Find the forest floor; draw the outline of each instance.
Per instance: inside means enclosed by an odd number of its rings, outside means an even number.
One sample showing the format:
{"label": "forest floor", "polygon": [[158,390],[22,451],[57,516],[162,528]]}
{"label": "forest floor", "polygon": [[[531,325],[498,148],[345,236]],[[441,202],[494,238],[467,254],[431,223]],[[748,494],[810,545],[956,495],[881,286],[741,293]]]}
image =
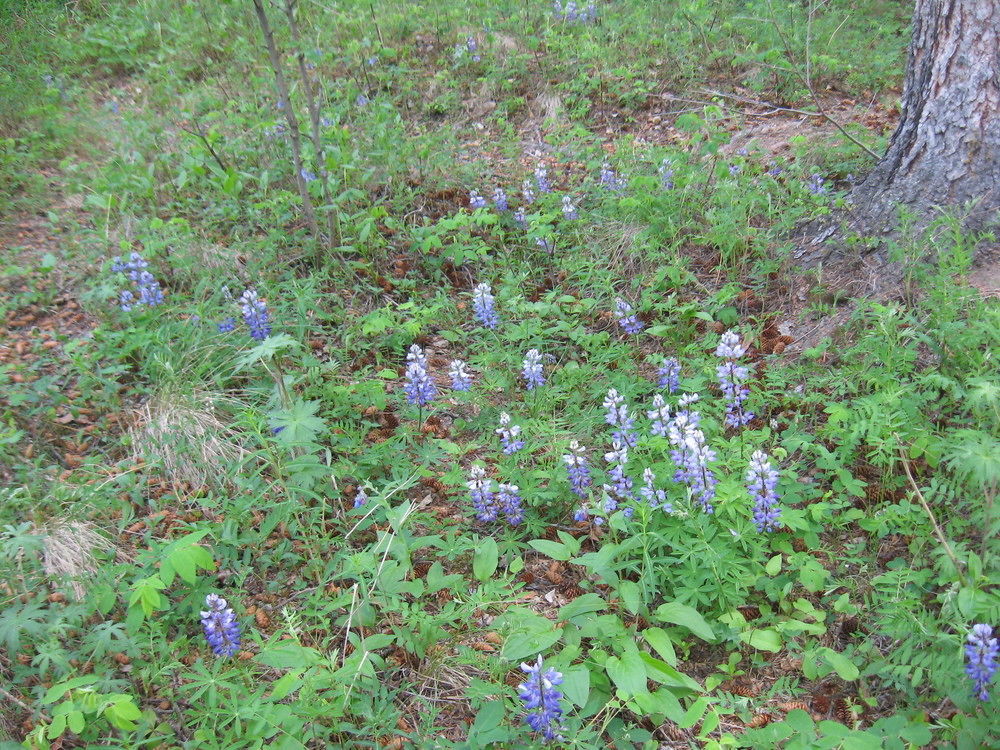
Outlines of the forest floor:
{"label": "forest floor", "polygon": [[[0,747],[311,748],[334,747],[528,747],[546,740],[571,748],[984,747],[996,740],[996,701],[978,701],[962,668],[962,646],[973,623],[1000,623],[994,494],[1000,482],[1000,283],[992,238],[966,236],[950,218],[884,247],[902,281],[886,289],[859,252],[860,271],[795,268],[795,227],[847,211],[850,188],[871,162],[839,129],[877,150],[894,130],[908,18],[894,5],[872,2],[774,9],[769,2],[657,5],[631,0],[595,4],[596,18],[535,2],[478,9],[441,1],[428,17],[366,1],[299,7],[297,45],[278,5],[268,5],[292,99],[280,103],[253,9],[147,0],[137,3],[40,3],[31,14],[0,10],[7,50],[0,73],[0,293]],[[562,678],[544,689],[550,710],[525,723],[525,699],[536,658]],[[221,650],[203,637],[213,593],[233,612]],[[302,171],[295,169],[285,108],[299,116]],[[301,178],[319,217],[319,238],[302,218]],[[309,90],[318,102],[316,138],[309,122]]]}

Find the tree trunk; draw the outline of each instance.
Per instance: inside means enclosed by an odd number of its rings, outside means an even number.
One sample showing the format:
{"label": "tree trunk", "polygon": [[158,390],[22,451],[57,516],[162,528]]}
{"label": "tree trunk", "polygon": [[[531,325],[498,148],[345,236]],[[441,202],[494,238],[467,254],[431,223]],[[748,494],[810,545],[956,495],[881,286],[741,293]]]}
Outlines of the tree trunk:
{"label": "tree trunk", "polygon": [[[865,237],[891,234],[897,230],[900,205],[914,216],[913,229],[924,229],[945,206],[959,210],[968,229],[979,229],[996,220],[1000,206],[1000,0],[917,0],[901,105],[901,119],[883,158],[851,195],[853,207],[847,219],[851,229]],[[837,231],[828,220],[814,224],[802,234],[812,234],[795,253],[795,260],[805,268],[842,259],[843,249],[838,242],[825,242]]]}
{"label": "tree trunk", "polygon": [[1000,204],[1000,0],[917,0],[902,100],[901,120],[884,157],[851,196],[858,212],[872,225],[894,223],[897,203],[906,206],[920,218],[929,220],[939,206],[960,207],[971,202],[970,223],[979,226],[995,215]]}

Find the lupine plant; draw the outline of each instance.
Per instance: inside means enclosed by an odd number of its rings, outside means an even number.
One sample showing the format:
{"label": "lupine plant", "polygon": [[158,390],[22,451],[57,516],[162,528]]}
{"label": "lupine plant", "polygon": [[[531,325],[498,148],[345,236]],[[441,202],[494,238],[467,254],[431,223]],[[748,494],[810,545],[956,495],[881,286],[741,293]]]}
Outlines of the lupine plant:
{"label": "lupine plant", "polygon": [[496,520],[497,514],[496,494],[493,488],[493,480],[487,477],[485,469],[481,466],[473,465],[470,470],[467,484],[470,494],[470,499],[479,521],[488,522]]}
{"label": "lupine plant", "polygon": [[139,252],[131,252],[128,262],[117,256],[113,261],[112,268],[114,272],[124,273],[133,283],[136,291],[128,290],[121,291],[119,297],[119,306],[123,311],[128,312],[136,306],[145,306],[152,307],[162,304],[164,299],[163,291],[155,277],[147,270],[149,264]]}
{"label": "lupine plant", "polygon": [[753,518],[758,531],[762,533],[776,530],[779,526],[781,510],[778,506],[778,496],[775,491],[778,479],[778,473],[771,465],[767,454],[759,450],[753,452],[746,475],[747,489],[754,503]]}
{"label": "lupine plant", "polygon": [[717,375],[722,390],[727,399],[726,410],[726,424],[735,427],[742,427],[753,419],[754,414],[744,410],[743,405],[749,394],[746,384],[750,375],[748,367],[736,363],[746,352],[738,336],[734,331],[728,331],[723,334],[715,353],[719,357],[723,359],[723,363],[717,366]]}
{"label": "lupine plant", "polygon": [[619,324],[626,334],[635,335],[641,332],[644,328],[643,323],[639,320],[630,304],[621,298],[616,298],[615,303],[615,315]]}
{"label": "lupine plant", "polygon": [[266,302],[258,296],[255,290],[246,288],[240,299],[240,303],[245,323],[249,327],[251,337],[257,340],[265,340],[271,333],[271,327]]}
{"label": "lupine plant", "polygon": [[484,282],[477,285],[473,291],[473,308],[476,319],[485,327],[489,329],[495,329],[499,323],[499,317],[496,310],[494,297],[491,290],[491,286]]}
{"label": "lupine plant", "polygon": [[496,210],[500,212],[505,212],[509,210],[508,196],[501,186],[493,189],[493,200]]}
{"label": "lupine plant", "polygon": [[612,434],[612,441],[623,444],[626,448],[635,446],[638,441],[638,435],[634,428],[634,419],[630,414],[624,398],[616,389],[612,388],[607,393],[603,405],[606,410],[605,417],[606,423],[615,428]]}
{"label": "lupine plant", "polygon": [[965,648],[966,662],[966,673],[973,683],[973,690],[975,697],[984,702],[989,700],[988,686],[998,670],[998,657],[1000,657],[1000,642],[993,634],[993,628],[987,624],[980,623],[972,626],[968,634]]}
{"label": "lupine plant", "polygon": [[540,353],[537,349],[530,349],[525,356],[522,365],[522,373],[525,384],[525,388],[529,391],[544,385],[546,383],[543,372],[542,357]]}
{"label": "lupine plant", "polygon": [[465,362],[456,359],[451,361],[449,369],[449,376],[451,380],[452,389],[456,391],[467,391],[471,390],[472,384],[472,375],[468,370]]}
{"label": "lupine plant", "polygon": [[718,480],[709,465],[716,458],[716,454],[708,445],[703,432],[696,426],[698,422],[697,415],[691,415],[678,413],[670,423],[668,436],[673,449],[670,454],[677,468],[673,479],[688,486],[692,496],[699,501],[704,512],[710,514],[714,512],[713,501]]}
{"label": "lupine plant", "polygon": [[592,483],[589,464],[585,455],[585,449],[578,441],[574,440],[569,443],[569,453],[563,455],[563,460],[566,466],[571,491],[581,498],[588,498],[588,488]]}
{"label": "lupine plant", "polygon": [[579,213],[577,208],[573,203],[572,197],[567,195],[562,197],[562,210],[564,218],[568,220],[574,220],[579,218]]}
{"label": "lupine plant", "polygon": [[599,184],[606,189],[615,192],[622,192],[628,187],[628,180],[618,175],[608,162],[604,162],[602,165],[599,178]]}
{"label": "lupine plant", "polygon": [[562,692],[556,688],[563,682],[563,675],[552,668],[545,668],[542,657],[540,654],[534,664],[522,663],[521,670],[528,676],[524,683],[518,685],[518,692],[526,710],[525,722],[546,741],[560,739],[561,719],[563,711],[561,706]]}
{"label": "lupine plant", "polygon": [[525,446],[525,441],[519,438],[522,428],[518,425],[511,424],[512,420],[511,415],[503,411],[499,417],[499,422],[500,426],[495,430],[496,434],[500,435],[503,452],[509,455],[518,451]]}
{"label": "lupine plant", "polygon": [[206,595],[205,603],[206,609],[201,612],[201,622],[206,640],[216,656],[229,657],[239,652],[241,643],[241,629],[234,612],[225,599],[215,593]]}
{"label": "lupine plant", "polygon": [[479,209],[487,207],[487,200],[479,194],[476,190],[471,190],[469,193],[469,204],[472,209]]}
{"label": "lupine plant", "polygon": [[407,357],[407,366],[405,374],[406,382],[404,386],[404,392],[409,403],[422,408],[431,402],[437,395],[437,390],[433,379],[429,374],[427,368],[427,359],[421,347],[414,343],[410,348]]}
{"label": "lupine plant", "polygon": [[[549,193],[553,191],[549,180],[547,167],[543,164],[539,164],[534,171],[535,180],[538,191],[542,193]],[[525,194],[525,201],[528,202],[527,196]]]}
{"label": "lupine plant", "polygon": [[675,358],[664,358],[663,362],[658,371],[659,378],[658,383],[659,387],[668,391],[668,393],[673,393],[678,390],[681,367],[679,361]]}

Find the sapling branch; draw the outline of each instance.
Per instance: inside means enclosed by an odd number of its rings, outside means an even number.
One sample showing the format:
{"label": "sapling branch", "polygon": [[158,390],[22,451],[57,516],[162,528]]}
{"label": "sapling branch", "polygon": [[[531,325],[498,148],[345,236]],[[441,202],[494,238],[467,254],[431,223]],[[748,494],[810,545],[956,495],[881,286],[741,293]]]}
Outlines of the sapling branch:
{"label": "sapling branch", "polygon": [[303,206],[303,212],[310,232],[318,242],[321,238],[321,234],[307,184],[303,174],[300,133],[297,119],[292,109],[287,83],[282,68],[280,59],[274,39],[272,30],[261,0],[253,0],[256,13],[268,53],[279,96],[279,102],[285,117],[291,146],[297,186]]}

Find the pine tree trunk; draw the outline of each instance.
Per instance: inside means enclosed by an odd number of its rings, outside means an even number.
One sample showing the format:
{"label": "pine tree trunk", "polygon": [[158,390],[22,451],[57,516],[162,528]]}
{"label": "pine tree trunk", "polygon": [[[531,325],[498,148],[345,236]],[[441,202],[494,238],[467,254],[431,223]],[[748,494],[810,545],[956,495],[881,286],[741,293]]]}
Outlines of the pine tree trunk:
{"label": "pine tree trunk", "polygon": [[939,207],[961,207],[972,202],[969,223],[978,226],[996,216],[1000,201],[1000,0],[917,0],[902,100],[901,120],[884,157],[852,195],[857,216],[872,229],[893,227],[897,216],[896,204],[902,204],[917,215],[917,224],[927,223]]}

